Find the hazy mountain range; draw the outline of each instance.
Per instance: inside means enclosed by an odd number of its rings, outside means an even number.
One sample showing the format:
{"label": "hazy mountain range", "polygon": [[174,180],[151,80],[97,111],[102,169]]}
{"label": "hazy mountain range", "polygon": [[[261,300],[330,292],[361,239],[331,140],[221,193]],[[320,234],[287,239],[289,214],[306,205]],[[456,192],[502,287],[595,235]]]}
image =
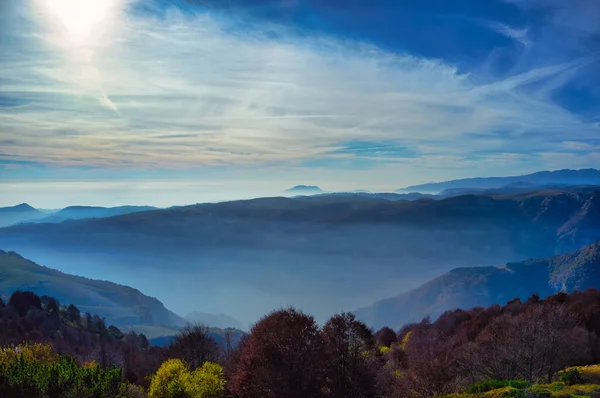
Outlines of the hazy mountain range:
{"label": "hazy mountain range", "polygon": [[[294,304],[312,313],[321,321],[334,312],[360,308],[387,297],[392,297],[456,268],[490,266],[567,253],[600,239],[600,186],[548,186],[533,188],[513,183],[510,187],[483,190],[477,194],[425,197],[414,194],[402,200],[399,194],[371,194],[363,192],[281,198],[266,198],[148,210],[100,218],[88,218],[55,223],[27,223],[0,229],[0,248],[16,251],[29,258],[68,273],[130,285],[162,300],[168,307],[179,313],[227,313],[246,325],[272,309]],[[537,174],[561,176],[563,172]]]}
{"label": "hazy mountain range", "polygon": [[483,267],[457,268],[410,291],[378,302],[371,306],[355,311],[356,316],[375,328],[389,326],[397,328],[409,322],[417,322],[428,315],[435,319],[445,311],[461,308],[468,309],[477,306],[486,307],[495,304],[502,305],[515,298],[526,299],[535,293],[545,297],[561,291],[566,292],[581,291],[593,287],[600,287],[600,242],[596,242],[567,254],[548,258],[509,263],[500,267]]}
{"label": "hazy mountain range", "polygon": [[400,192],[441,193],[445,191],[458,189],[463,190],[470,190],[474,189],[481,190],[505,188],[515,187],[516,188],[535,189],[536,187],[550,185],[564,185],[568,186],[579,185],[600,185],[600,170],[592,169],[571,170],[565,169],[566,170],[548,171],[544,171],[522,176],[496,177],[484,177],[454,180],[450,181],[435,183],[430,183],[406,187],[400,190]]}
{"label": "hazy mountain range", "polygon": [[219,312],[229,313],[246,324],[273,308],[296,304],[322,319],[333,312],[358,308],[382,298],[393,296],[454,268],[469,266],[490,266],[524,259],[565,253],[600,239],[600,188],[570,188],[559,190],[507,195],[466,195],[437,200],[395,201],[354,195],[289,198],[271,198],[190,206],[141,212],[105,218],[77,220],[55,224],[24,224],[0,229],[0,246],[68,272],[132,285],[154,296],[162,297],[176,312],[185,313],[193,311],[215,312],[209,305],[218,297]]}
{"label": "hazy mountain range", "polygon": [[28,204],[24,203],[15,206],[0,208],[0,227],[8,226],[21,223],[57,223],[70,220],[89,218],[100,218],[156,209],[155,207],[149,206],[131,206],[109,207],[79,206],[70,206],[53,212],[43,211],[34,208]]}
{"label": "hazy mountain range", "polygon": [[48,217],[48,213],[46,213],[36,209],[25,203],[10,207],[6,207],[0,208],[0,227],[8,226],[27,220],[35,220],[44,218]]}

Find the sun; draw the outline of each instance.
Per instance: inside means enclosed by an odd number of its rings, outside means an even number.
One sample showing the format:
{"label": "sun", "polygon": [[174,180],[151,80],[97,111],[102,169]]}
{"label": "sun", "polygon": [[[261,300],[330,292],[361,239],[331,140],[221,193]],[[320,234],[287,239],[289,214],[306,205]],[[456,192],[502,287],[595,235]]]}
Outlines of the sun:
{"label": "sun", "polygon": [[75,42],[87,42],[97,33],[102,29],[106,20],[114,16],[119,0],[43,0],[44,4],[55,23],[57,23],[63,28],[67,38]]}

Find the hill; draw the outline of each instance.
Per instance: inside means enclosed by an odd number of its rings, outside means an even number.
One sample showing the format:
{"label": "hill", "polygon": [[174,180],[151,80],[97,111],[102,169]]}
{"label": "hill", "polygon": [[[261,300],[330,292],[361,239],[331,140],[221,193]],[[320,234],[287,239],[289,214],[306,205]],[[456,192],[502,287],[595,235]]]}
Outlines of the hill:
{"label": "hill", "polygon": [[600,286],[600,241],[569,253],[549,258],[510,263],[502,267],[476,267],[455,269],[412,290],[392,298],[379,301],[372,306],[360,309],[355,312],[358,318],[363,320],[371,326],[378,328],[386,325],[398,327],[406,323],[418,321],[428,315],[435,318],[446,311],[460,308],[464,309],[506,302],[514,298],[525,299],[537,292],[542,298],[558,292],[571,292]]}
{"label": "hill", "polygon": [[309,195],[313,194],[322,193],[323,191],[317,186],[298,185],[294,187],[286,190],[285,192],[287,193],[291,193],[301,195]]}
{"label": "hill", "polygon": [[38,210],[29,205],[24,203],[18,205],[10,207],[4,207],[0,208],[0,227],[12,225],[21,222],[25,221],[38,219],[47,217],[48,214]]}
{"label": "hill", "polygon": [[106,281],[94,280],[63,273],[59,271],[41,266],[30,261],[13,252],[7,252],[0,250],[0,294],[6,297],[18,290],[24,290],[31,291],[39,295],[52,296],[62,302],[74,304],[83,311],[97,314],[105,318],[108,322],[117,326],[132,325],[184,325],[186,321],[165,308],[159,300],[145,295],[133,288]]}
{"label": "hill", "polygon": [[401,189],[397,192],[440,193],[444,191],[453,190],[470,190],[474,189],[481,190],[504,188],[502,187],[526,189],[534,190],[540,186],[549,185],[562,185],[566,186],[587,185],[600,185],[600,170],[593,169],[571,170],[566,169],[555,171],[544,171],[526,175],[503,177],[486,177],[462,179],[411,186]]}
{"label": "hill", "polygon": [[[600,188],[578,187],[511,194],[457,196],[438,200],[428,198],[395,201],[354,195],[287,198],[269,198],[178,207],[97,219],[74,220],[57,224],[25,224],[0,229],[0,246],[19,252],[52,267],[89,276],[105,275],[118,282],[138,277],[141,290],[160,292],[161,297],[172,302],[181,294],[187,297],[179,311],[212,311],[197,304],[210,302],[217,296],[227,298],[219,309],[247,324],[272,308],[292,303],[316,314],[319,320],[342,308],[350,310],[416,287],[438,275],[460,267],[493,266],[528,258],[543,258],[566,253],[600,239]],[[139,278],[151,271],[154,278]]]}

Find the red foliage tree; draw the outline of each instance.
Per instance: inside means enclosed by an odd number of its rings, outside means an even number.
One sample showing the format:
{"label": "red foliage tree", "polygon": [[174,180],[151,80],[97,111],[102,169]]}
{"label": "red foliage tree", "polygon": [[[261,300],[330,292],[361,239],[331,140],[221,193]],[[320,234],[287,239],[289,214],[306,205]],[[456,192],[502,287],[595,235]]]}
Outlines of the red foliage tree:
{"label": "red foliage tree", "polygon": [[319,331],[314,318],[292,308],[272,312],[260,320],[252,329],[248,338],[243,344],[237,368],[233,377],[229,382],[229,388],[237,397],[244,398],[262,397],[267,398],[307,398],[323,396],[323,387],[324,383],[322,355],[323,345]]}

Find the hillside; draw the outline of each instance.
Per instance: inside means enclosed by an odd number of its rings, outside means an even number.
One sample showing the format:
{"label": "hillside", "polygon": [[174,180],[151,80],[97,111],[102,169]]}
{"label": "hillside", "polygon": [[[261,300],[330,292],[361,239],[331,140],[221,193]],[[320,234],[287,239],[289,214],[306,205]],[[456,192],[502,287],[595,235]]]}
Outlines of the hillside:
{"label": "hillside", "polygon": [[504,303],[514,298],[525,299],[535,293],[543,297],[562,291],[569,292],[600,286],[600,241],[569,253],[544,259],[530,260],[521,262],[509,263],[502,267],[479,267],[455,269],[422,285],[415,289],[392,298],[382,300],[369,307],[359,309],[355,312],[358,318],[376,328],[387,325],[397,327],[406,323],[418,321],[428,315],[435,318],[445,311],[459,308],[467,309],[479,306],[489,306],[493,304]]}
{"label": "hillside", "polygon": [[17,290],[24,290],[31,291],[39,295],[53,296],[61,302],[74,304],[83,312],[96,313],[115,326],[134,325],[184,325],[186,321],[165,308],[159,300],[146,296],[139,291],[130,287],[106,281],[94,280],[66,274],[59,271],[38,265],[13,252],[7,252],[0,250],[0,294],[5,297]]}
{"label": "hillside", "polygon": [[23,203],[18,205],[10,207],[6,207],[0,208],[0,227],[12,225],[21,222],[30,220],[34,220],[43,218],[48,217],[48,214],[38,210],[25,203]]}
{"label": "hillside", "polygon": [[476,189],[480,190],[505,188],[523,188],[536,189],[536,186],[551,185],[563,185],[567,186],[586,185],[600,185],[600,170],[593,169],[571,170],[568,169],[555,171],[544,171],[522,176],[496,177],[484,177],[463,179],[410,186],[399,190],[398,192],[440,193],[449,190],[469,190]]}

